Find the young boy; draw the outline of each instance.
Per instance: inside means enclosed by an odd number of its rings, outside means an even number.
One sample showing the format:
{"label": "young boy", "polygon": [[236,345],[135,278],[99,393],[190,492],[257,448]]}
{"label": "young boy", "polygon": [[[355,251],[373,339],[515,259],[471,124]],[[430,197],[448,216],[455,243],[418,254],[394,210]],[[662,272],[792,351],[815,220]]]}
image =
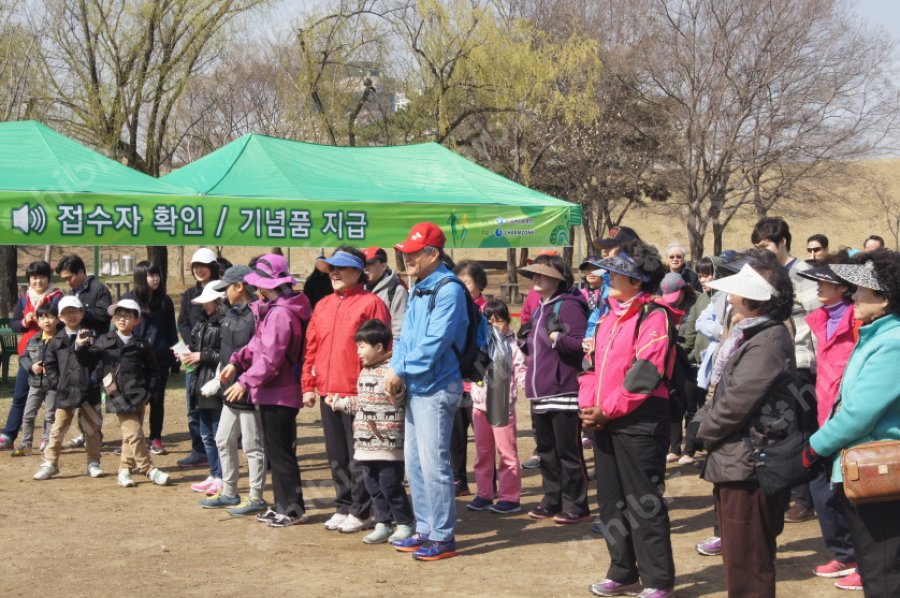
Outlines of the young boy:
{"label": "young boy", "polygon": [[29,390],[24,411],[22,432],[23,436],[21,446],[12,453],[14,457],[31,455],[35,420],[42,403],[45,407],[44,426],[40,450],[45,450],[48,434],[53,424],[56,405],[56,391],[49,386],[44,367],[45,354],[49,343],[56,334],[59,321],[57,315],[57,307],[49,302],[39,306],[35,312],[35,317],[41,330],[40,334],[33,335],[27,343],[25,352],[20,359],[22,366],[28,373]]}
{"label": "young boy", "polygon": [[115,329],[93,340],[89,335],[79,334],[75,342],[75,353],[79,363],[90,368],[106,396],[107,411],[117,415],[122,435],[122,451],[117,483],[122,487],[134,487],[135,483],[132,478],[131,470],[136,467],[156,485],[167,485],[170,477],[153,465],[148,447],[145,441],[142,423],[147,400],[158,381],[158,369],[152,347],[143,338],[134,336],[133,332],[140,321],[140,307],[135,300],[123,299],[109,307],[108,311],[112,318]]}
{"label": "young boy", "polygon": [[34,476],[34,480],[46,480],[59,473],[59,456],[65,436],[78,410],[85,436],[85,445],[88,464],[87,471],[91,478],[98,478],[104,474],[100,466],[100,432],[102,425],[100,387],[92,380],[90,368],[79,363],[74,352],[76,339],[79,335],[90,336],[91,331],[81,328],[84,315],[82,304],[77,297],[69,295],[62,298],[57,306],[59,317],[64,326],[47,345],[43,366],[49,389],[56,391],[56,410],[54,423],[44,454],[45,461]]}
{"label": "young boy", "polygon": [[[362,465],[366,488],[372,499],[376,525],[374,531],[363,538],[363,542],[370,544],[407,539],[414,533],[412,508],[403,485],[404,469],[403,441],[405,430],[405,395],[393,397],[386,389],[385,380],[391,356],[392,331],[381,321],[372,319],[362,323],[355,335],[358,355],[362,363],[357,385],[357,397],[326,397],[325,402],[336,411],[347,411],[355,413],[353,422],[354,434],[354,458]],[[391,529],[392,520],[397,523],[396,530]]]}
{"label": "young boy", "polygon": [[[221,468],[223,486],[219,494],[199,501],[203,508],[227,508],[230,515],[243,516],[267,511],[268,506],[262,497],[266,468],[260,412],[249,401],[249,396],[245,395],[239,399],[225,402],[220,416],[216,438]],[[228,366],[234,353],[249,343],[255,332],[255,321],[250,306],[256,289],[244,282],[244,277],[254,271],[247,266],[237,265],[228,269],[221,280],[210,284],[215,291],[224,291],[231,307],[224,317],[220,332],[220,364],[223,369]],[[237,483],[240,475],[238,449],[238,438],[248,462],[249,476],[249,496],[241,500],[237,491]]]}

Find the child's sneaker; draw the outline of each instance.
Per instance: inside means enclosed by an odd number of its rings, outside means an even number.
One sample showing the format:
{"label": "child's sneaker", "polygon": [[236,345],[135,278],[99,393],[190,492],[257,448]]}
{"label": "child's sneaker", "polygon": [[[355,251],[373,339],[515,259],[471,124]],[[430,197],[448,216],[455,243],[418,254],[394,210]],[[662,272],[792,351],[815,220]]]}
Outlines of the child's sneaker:
{"label": "child's sneaker", "polygon": [[123,468],[118,471],[117,482],[118,486],[123,487],[134,487],[135,483],[132,478],[131,473],[129,468]]}
{"label": "child's sneaker", "polygon": [[391,544],[397,546],[393,543],[406,540],[414,535],[415,531],[412,526],[404,524],[398,524],[393,533],[388,539]]}
{"label": "child's sneaker", "polygon": [[155,439],[150,442],[149,451],[154,455],[165,455],[169,453],[165,448],[162,443],[160,439]]}
{"label": "child's sneaker", "polygon": [[276,514],[274,518],[267,523],[268,527],[278,528],[304,524],[307,522],[307,518],[305,514],[301,514],[296,516],[292,516],[280,514]]}
{"label": "child's sneaker", "polygon": [[389,524],[381,523],[380,522],[375,525],[374,531],[364,537],[362,541],[367,544],[379,544],[388,541],[393,532]]}
{"label": "child's sneaker", "polygon": [[13,442],[11,438],[4,434],[0,434],[0,450],[11,450],[13,447]]}
{"label": "child's sneaker", "polygon": [[275,519],[278,514],[276,511],[268,507],[265,511],[256,515],[256,520],[262,523],[267,523]]}
{"label": "child's sneaker", "polygon": [[495,504],[490,506],[489,511],[500,514],[512,514],[521,512],[521,506],[519,502],[505,501],[500,501]]}
{"label": "child's sneaker", "polygon": [[169,484],[170,480],[170,476],[156,467],[152,467],[146,474],[148,479],[153,483],[159,486],[165,486]]}
{"label": "child's sneaker", "polygon": [[374,521],[370,519],[361,520],[350,513],[337,530],[342,533],[354,533],[374,527]]}
{"label": "child's sneaker", "polygon": [[30,456],[32,453],[32,447],[28,446],[21,446],[21,447],[12,451],[11,454],[12,457],[21,457]]}
{"label": "child's sneaker", "polygon": [[478,512],[483,511],[487,509],[493,505],[493,501],[489,499],[483,498],[480,496],[475,496],[477,497],[465,506],[469,510]]}
{"label": "child's sneaker", "polygon": [[205,492],[207,496],[213,496],[220,493],[223,489],[224,485],[221,478],[214,478],[213,483],[209,486]]}
{"label": "child's sneaker", "polygon": [[213,496],[203,499],[199,501],[200,506],[207,509],[213,509],[229,507],[234,507],[242,503],[239,496],[227,496],[220,492]]}
{"label": "child's sneaker", "polygon": [[98,462],[90,462],[87,467],[87,474],[92,478],[99,478],[104,476],[105,474]]}
{"label": "child's sneaker", "polygon": [[627,595],[636,596],[641,588],[640,582],[624,583],[607,578],[599,582],[589,585],[589,590],[596,596],[607,597]]}
{"label": "child's sneaker", "polygon": [[65,448],[72,449],[82,448],[85,444],[85,440],[83,435],[74,438],[65,443]]}
{"label": "child's sneaker", "polygon": [[327,530],[334,531],[339,529],[341,525],[345,522],[348,516],[347,514],[338,513],[334,513],[328,520],[324,522],[324,526]]}
{"label": "child's sneaker", "polygon": [[264,500],[257,498],[246,497],[235,507],[227,509],[227,512],[232,516],[244,516],[256,513],[263,513],[268,510],[268,505]]}
{"label": "child's sneaker", "polygon": [[59,468],[48,461],[45,461],[41,466],[39,470],[34,474],[33,479],[36,480],[41,481],[49,479],[59,473]]}
{"label": "child's sneaker", "polygon": [[210,486],[215,482],[215,478],[213,476],[209,476],[201,482],[194,483],[190,487],[193,492],[202,493],[206,493]]}
{"label": "child's sneaker", "polygon": [[413,558],[417,560],[426,561],[434,561],[457,556],[455,540],[453,537],[446,541],[431,541],[425,544],[413,553]]}

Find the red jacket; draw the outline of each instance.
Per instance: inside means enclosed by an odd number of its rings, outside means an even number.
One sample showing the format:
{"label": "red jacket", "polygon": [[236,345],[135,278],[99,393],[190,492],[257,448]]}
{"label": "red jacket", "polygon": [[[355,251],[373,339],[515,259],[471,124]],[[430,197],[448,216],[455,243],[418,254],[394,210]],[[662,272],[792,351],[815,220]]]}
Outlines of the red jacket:
{"label": "red jacket", "polygon": [[841,382],[846,365],[858,341],[861,322],[854,319],[854,310],[852,304],[847,310],[830,340],[826,340],[826,331],[828,316],[825,306],[811,312],[805,319],[817,341],[816,358],[816,387],[817,419],[820,428],[829,417],[839,393]]}
{"label": "red jacket", "polygon": [[645,316],[638,331],[637,326],[640,310],[653,299],[646,293],[636,296],[626,313],[617,316],[617,301],[610,298],[611,310],[598,321],[595,336],[594,371],[582,376],[579,403],[581,407],[600,406],[604,414],[611,419],[621,418],[631,413],[651,396],[668,399],[669,395],[665,382],[666,377],[671,377],[675,361],[670,358],[675,348],[670,346],[668,330],[669,320],[679,314],[663,302],[657,303],[666,309],[655,309]]}
{"label": "red jacket", "polygon": [[391,328],[391,315],[385,303],[377,296],[360,286],[342,293],[333,293],[319,301],[316,305],[306,333],[306,352],[302,370],[301,386],[303,393],[317,391],[319,395],[334,394],[345,396],[355,396],[357,391],[357,381],[361,366],[354,337],[357,330],[362,323],[371,319],[379,319]]}

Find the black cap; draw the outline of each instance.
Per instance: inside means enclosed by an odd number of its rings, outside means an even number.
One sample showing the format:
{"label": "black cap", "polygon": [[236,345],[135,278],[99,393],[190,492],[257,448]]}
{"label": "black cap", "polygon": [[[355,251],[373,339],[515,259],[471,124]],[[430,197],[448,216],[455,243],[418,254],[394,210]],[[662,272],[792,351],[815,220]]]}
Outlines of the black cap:
{"label": "black cap", "polygon": [[609,229],[607,238],[600,239],[593,242],[594,246],[599,248],[606,249],[623,245],[627,243],[641,240],[635,230],[629,227],[621,226],[617,226]]}
{"label": "black cap", "polygon": [[844,285],[847,283],[836,275],[828,265],[823,265],[825,266],[816,267],[803,271],[796,272],[802,278],[819,282],[819,281],[838,285]]}
{"label": "black cap", "polygon": [[[234,265],[226,270],[223,276],[220,280],[210,282],[213,289],[218,291],[222,291],[232,284],[242,283],[246,284],[243,277],[255,271],[248,266],[244,265]],[[256,288],[251,285],[247,285],[250,292],[254,292]]]}

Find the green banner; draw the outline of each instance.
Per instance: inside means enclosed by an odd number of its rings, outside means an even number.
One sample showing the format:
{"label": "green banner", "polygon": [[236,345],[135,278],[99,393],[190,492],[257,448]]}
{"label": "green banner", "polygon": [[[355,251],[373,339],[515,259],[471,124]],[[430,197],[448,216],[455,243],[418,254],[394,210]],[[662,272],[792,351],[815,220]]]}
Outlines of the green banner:
{"label": "green banner", "polygon": [[484,204],[442,204],[292,201],[277,199],[134,195],[62,194],[35,192],[0,192],[0,245],[214,245],[237,246],[328,247],[344,244],[390,246],[404,239],[413,224],[423,221],[432,221],[445,231],[448,248],[506,248],[562,246],[570,245],[569,225],[580,220],[579,207],[518,207]]}

